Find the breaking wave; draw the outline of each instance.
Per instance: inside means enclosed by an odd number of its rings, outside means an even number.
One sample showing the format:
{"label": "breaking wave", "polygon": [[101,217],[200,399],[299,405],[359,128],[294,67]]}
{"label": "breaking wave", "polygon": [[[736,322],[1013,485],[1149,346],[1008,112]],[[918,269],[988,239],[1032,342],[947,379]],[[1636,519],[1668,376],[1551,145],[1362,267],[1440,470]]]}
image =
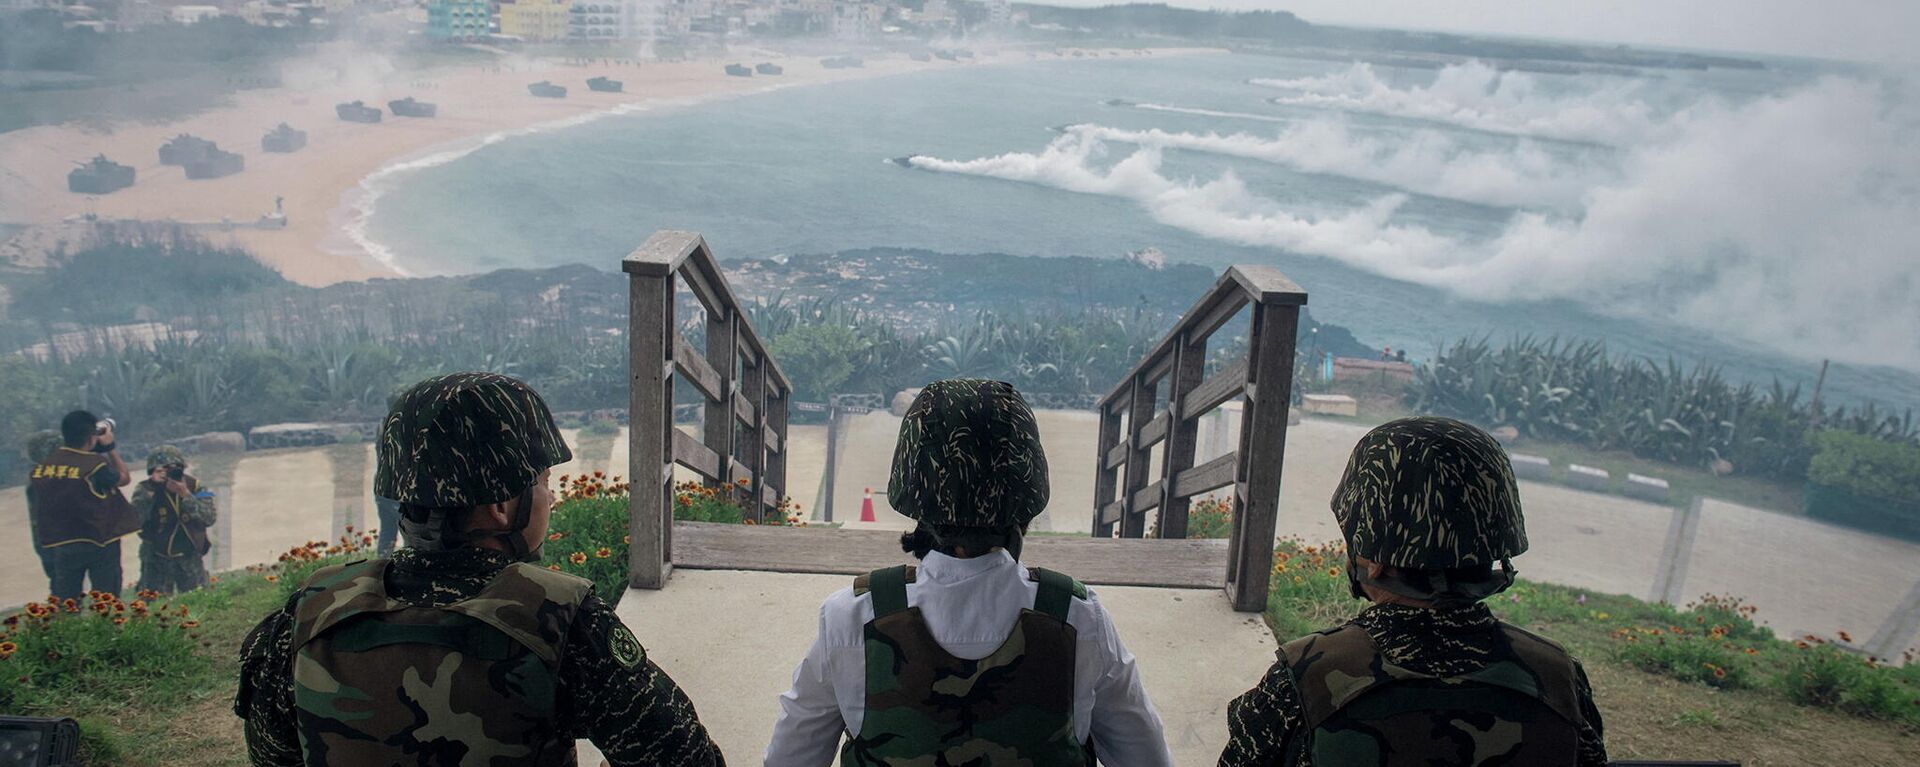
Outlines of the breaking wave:
{"label": "breaking wave", "polygon": [[[1833,77],[1738,106],[1697,104],[1681,119],[1655,125],[1645,116],[1606,138],[1623,141],[1631,131],[1639,143],[1620,152],[1616,173],[1582,192],[1575,212],[1517,212],[1495,237],[1465,240],[1395,218],[1406,196],[1391,193],[1344,211],[1291,210],[1254,192],[1231,170],[1210,181],[1174,180],[1160,172],[1163,146],[1254,155],[1267,151],[1288,162],[1308,163],[1291,148],[1245,138],[1076,128],[1039,151],[965,160],[914,157],[911,166],[932,171],[988,177],[1132,200],[1157,221],[1212,239],[1333,259],[1383,276],[1444,289],[1463,298],[1495,302],[1567,299],[1616,315],[1664,318],[1801,356],[1920,369],[1920,271],[1915,270],[1914,243],[1920,242],[1920,158],[1910,137],[1920,132],[1914,88]],[[1490,91],[1441,85],[1420,91],[1437,104],[1456,97],[1468,102],[1451,111],[1539,131],[1519,118],[1569,103],[1562,98],[1534,93],[1509,75],[1496,75]],[[1356,173],[1374,148],[1329,130],[1318,149],[1352,150],[1345,158],[1316,160]],[[1437,188],[1447,183],[1446,164],[1408,161],[1395,186]],[[1139,145],[1102,171],[1112,141]],[[1548,172],[1538,178],[1557,189],[1562,179]]]}
{"label": "breaking wave", "polygon": [[1525,139],[1505,150],[1469,148],[1442,131],[1420,130],[1409,133],[1358,133],[1339,121],[1322,120],[1298,124],[1269,139],[1245,133],[1231,134],[1128,130],[1094,125],[1071,126],[1068,131],[1097,140],[1202,152],[1263,161],[1310,173],[1336,175],[1385,185],[1415,193],[1503,207],[1570,209],[1578,205],[1585,191],[1611,175],[1589,157],[1562,158]]}

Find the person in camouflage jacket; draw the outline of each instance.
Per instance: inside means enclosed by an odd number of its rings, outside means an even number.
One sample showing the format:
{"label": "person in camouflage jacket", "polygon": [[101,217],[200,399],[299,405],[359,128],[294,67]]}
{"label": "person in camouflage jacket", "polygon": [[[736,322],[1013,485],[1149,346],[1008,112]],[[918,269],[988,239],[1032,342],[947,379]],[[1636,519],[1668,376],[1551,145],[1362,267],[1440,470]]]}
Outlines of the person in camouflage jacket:
{"label": "person in camouflage jacket", "polygon": [[146,461],[148,477],[136,485],[130,501],[142,518],[140,554],[141,574],[138,588],[163,593],[192,590],[208,583],[204,557],[210,549],[208,529],[217,519],[215,500],[210,493],[203,492],[198,479],[187,472],[187,461],[183,452],[173,445],[159,445],[149,453]]}
{"label": "person in camouflage jacket", "polygon": [[402,394],[382,426],[374,492],[399,501],[407,546],[386,557],[323,568],[247,636],[241,651],[241,680],[233,710],[243,719],[250,760],[256,765],[574,765],[574,739],[590,739],[613,765],[725,765],[685,693],[664,673],[587,581],[535,565],[553,506],[547,469],[572,457],[539,396],[514,378],[471,372],[429,379]]}
{"label": "person in camouflage jacket", "polygon": [[1374,602],[1349,623],[1285,643],[1261,682],[1228,706],[1229,742],[1219,761],[1221,767],[1340,765],[1607,765],[1602,721],[1583,667],[1554,642],[1497,620],[1482,601],[1513,583],[1511,559],[1528,548],[1517,490],[1506,453],[1490,435],[1463,422],[1422,416],[1389,422],[1368,433],[1355,447],[1331,505],[1348,543],[1348,575],[1352,594]]}

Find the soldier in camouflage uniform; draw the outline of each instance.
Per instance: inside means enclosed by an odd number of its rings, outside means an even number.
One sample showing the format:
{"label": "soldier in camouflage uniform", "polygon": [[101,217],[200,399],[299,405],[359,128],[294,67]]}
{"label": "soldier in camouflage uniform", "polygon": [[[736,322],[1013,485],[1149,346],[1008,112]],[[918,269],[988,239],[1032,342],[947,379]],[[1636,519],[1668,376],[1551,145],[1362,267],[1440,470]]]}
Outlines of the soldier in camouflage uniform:
{"label": "soldier in camouflage uniform", "polygon": [[217,511],[212,493],[203,492],[197,477],[185,473],[187,461],[182,451],[172,445],[160,445],[148,454],[146,464],[150,476],[136,485],[130,501],[142,518],[140,555],[141,569],[139,588],[164,593],[189,590],[205,585],[207,580],[204,558],[210,547],[208,528],[216,521]]}
{"label": "soldier in camouflage uniform", "polygon": [[[57,430],[41,430],[28,435],[23,442],[23,452],[29,465],[38,466],[62,446],[62,436]],[[45,574],[50,582],[54,575],[53,559],[50,550],[38,545],[39,512],[34,500],[30,485],[26,491],[30,532],[30,539],[41,562]]]}
{"label": "soldier in camouflage uniform", "polygon": [[1549,640],[1497,620],[1481,601],[1513,583],[1511,559],[1528,548],[1510,461],[1499,444],[1482,430],[1452,419],[1421,417],[1388,422],[1365,435],[1355,448],[1331,505],[1348,543],[1348,574],[1353,595],[1375,602],[1345,625],[1287,642],[1261,683],[1229,705],[1230,741],[1219,762],[1222,767],[1337,765],[1574,765],[1600,767],[1607,763],[1600,720],[1584,670],[1561,648]]}
{"label": "soldier in camouflage uniform", "polygon": [[892,507],[920,523],[901,545],[921,560],[919,567],[895,566],[861,576],[822,604],[819,637],[796,671],[764,761],[771,767],[821,767],[838,758],[847,767],[966,764],[1084,767],[1095,760],[1119,767],[1171,765],[1160,721],[1144,691],[1134,662],[1092,591],[1063,574],[1021,566],[1017,559],[1026,527],[1047,505],[1049,476],[1032,411],[1010,384],[957,378],[930,384],[914,401],[903,419],[888,491]]}
{"label": "soldier in camouflage uniform", "polygon": [[553,507],[547,469],[572,457],[541,398],[522,382],[492,373],[464,373],[429,379],[405,392],[382,424],[374,492],[399,501],[407,546],[386,557],[323,568],[247,637],[241,652],[242,674],[234,711],[243,718],[250,757],[254,765],[399,765],[483,767],[575,765],[574,739],[592,739],[613,766],[725,764],[686,696],[654,662],[588,581],[535,565]]}

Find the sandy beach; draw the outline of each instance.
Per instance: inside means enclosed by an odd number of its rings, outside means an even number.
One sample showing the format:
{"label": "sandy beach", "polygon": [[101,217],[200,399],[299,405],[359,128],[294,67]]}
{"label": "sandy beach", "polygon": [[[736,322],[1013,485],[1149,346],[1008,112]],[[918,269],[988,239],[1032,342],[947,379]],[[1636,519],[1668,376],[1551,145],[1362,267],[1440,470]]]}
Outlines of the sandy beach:
{"label": "sandy beach", "polygon": [[[49,249],[63,236],[54,225],[70,217],[93,213],[101,218],[246,223],[272,211],[281,197],[289,225],[279,230],[240,230],[208,236],[236,241],[294,282],[310,285],[400,275],[342,233],[363,180],[395,163],[471,146],[494,135],[616,111],[666,107],[789,87],[956,67],[1029,62],[1026,52],[1009,50],[963,63],[914,61],[902,54],[866,57],[863,68],[826,69],[817,58],[752,58],[742,62],[773,61],[786,69],[778,76],[732,77],[722,71],[726,60],[587,66],[555,61],[350,75],[351,65],[326,65],[304,85],[240,92],[232,105],[173,122],[124,124],[101,130],[72,125],[43,126],[0,134],[0,223],[33,226],[19,238]],[[217,180],[187,180],[181,168],[158,163],[157,147],[179,133],[192,133],[245,156],[246,170]],[[94,196],[69,193],[65,178],[72,165],[98,154],[137,168],[137,184],[110,194]],[[336,118],[334,104],[357,99],[386,110],[386,102],[410,95],[438,105],[438,117],[426,120],[385,115],[379,124],[349,123]],[[307,148],[289,155],[261,152],[261,135],[282,121],[308,133]],[[525,86],[544,79],[569,88],[564,99],[532,98]],[[624,93],[590,92],[584,81],[599,74],[625,82]],[[1121,52],[1125,57],[1184,55],[1206,52],[1195,48]],[[1042,60],[1067,55],[1048,51]]]}

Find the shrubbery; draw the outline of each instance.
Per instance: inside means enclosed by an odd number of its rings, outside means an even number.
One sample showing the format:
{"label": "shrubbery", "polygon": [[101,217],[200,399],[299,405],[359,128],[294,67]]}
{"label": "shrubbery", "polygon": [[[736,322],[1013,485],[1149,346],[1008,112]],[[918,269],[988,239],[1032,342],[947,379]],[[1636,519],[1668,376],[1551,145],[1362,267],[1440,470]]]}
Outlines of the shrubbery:
{"label": "shrubbery", "polygon": [[1859,496],[1907,504],[1920,504],[1920,445],[1893,442],[1843,431],[1825,431],[1816,435],[1813,441],[1817,449],[1809,469],[1808,479],[1817,483],[1846,490]]}
{"label": "shrubbery", "polygon": [[1601,450],[1623,450],[1647,458],[1702,468],[1721,458],[1743,473],[1794,481],[1805,479],[1814,448],[1807,438],[1816,422],[1828,429],[1865,435],[1879,441],[1914,444],[1920,437],[1911,419],[1886,414],[1871,406],[1829,409],[1801,399],[1798,388],[1785,388],[1777,382],[1769,389],[1729,383],[1715,367],[1700,365],[1688,371],[1671,359],[1663,366],[1642,358],[1610,356],[1604,344],[1594,341],[1576,343],[1520,338],[1496,348],[1484,339],[1459,340],[1419,368],[1406,400],[1417,411],[1450,416],[1488,425],[1511,425],[1527,436],[1561,441]]}

